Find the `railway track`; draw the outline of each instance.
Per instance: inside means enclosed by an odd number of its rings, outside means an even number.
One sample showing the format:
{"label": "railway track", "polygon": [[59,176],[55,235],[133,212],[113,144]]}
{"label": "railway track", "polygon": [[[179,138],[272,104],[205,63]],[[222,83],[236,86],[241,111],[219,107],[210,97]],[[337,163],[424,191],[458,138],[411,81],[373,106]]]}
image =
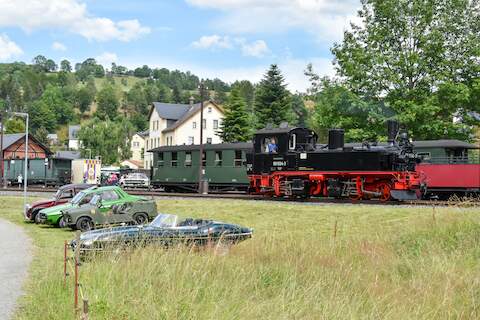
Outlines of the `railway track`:
{"label": "railway track", "polygon": [[[376,205],[400,205],[423,206],[445,206],[468,207],[480,207],[480,199],[459,199],[446,201],[434,200],[395,201],[385,202],[377,200],[364,200],[356,201],[348,199],[318,198],[299,199],[297,198],[268,198],[258,195],[250,195],[243,193],[211,193],[207,194],[191,193],[173,193],[156,190],[127,189],[128,193],[135,195],[156,197],[160,198],[164,197],[175,198],[220,199],[245,200],[268,201],[288,202],[318,204],[353,204]],[[32,193],[54,193],[56,188],[46,187],[29,187],[27,192]],[[22,194],[24,189],[10,188],[0,189],[0,192],[5,191],[9,193],[15,193]]]}

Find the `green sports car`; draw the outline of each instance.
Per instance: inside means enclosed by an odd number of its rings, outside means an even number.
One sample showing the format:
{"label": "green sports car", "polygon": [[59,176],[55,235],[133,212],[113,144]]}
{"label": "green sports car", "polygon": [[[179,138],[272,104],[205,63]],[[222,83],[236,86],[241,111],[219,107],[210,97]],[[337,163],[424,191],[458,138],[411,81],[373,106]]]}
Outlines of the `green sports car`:
{"label": "green sports car", "polygon": [[145,200],[145,198],[131,195],[122,190],[120,187],[114,186],[99,187],[95,186],[79,192],[69,203],[44,209],[39,212],[40,217],[39,221],[43,223],[50,224],[55,226],[66,227],[65,223],[62,217],[62,211],[82,207],[89,204],[89,203],[96,194],[101,195],[102,199],[107,199],[101,204],[108,209],[115,205],[119,205],[124,203],[137,201],[141,200]]}

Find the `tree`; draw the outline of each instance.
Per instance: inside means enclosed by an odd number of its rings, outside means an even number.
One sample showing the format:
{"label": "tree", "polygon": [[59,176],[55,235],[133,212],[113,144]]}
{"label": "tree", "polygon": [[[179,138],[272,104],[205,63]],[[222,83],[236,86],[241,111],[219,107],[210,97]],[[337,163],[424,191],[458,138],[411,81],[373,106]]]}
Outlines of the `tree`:
{"label": "tree", "polygon": [[305,106],[302,96],[301,96],[297,94],[292,97],[292,109],[294,113],[295,119],[294,125],[298,126],[299,127],[306,127],[307,125],[307,121],[309,116],[307,108]]}
{"label": "tree", "polygon": [[[352,30],[345,32],[343,42],[335,44],[332,49],[338,74],[344,79],[347,87],[360,97],[368,100],[375,99],[383,102],[390,107],[399,120],[407,126],[416,139],[439,138],[452,134],[457,137],[469,138],[463,123],[451,126],[453,115],[457,112],[453,106],[445,103],[436,95],[444,83],[465,84],[469,90],[461,90],[464,94],[471,90],[474,80],[480,77],[480,66],[478,62],[480,55],[480,8],[478,0],[443,1],[405,0],[363,0],[359,16],[362,20],[361,25],[352,25]],[[449,127],[446,131],[439,128]],[[469,107],[465,103],[462,107]]]}
{"label": "tree", "polygon": [[291,121],[292,119],[291,101],[290,94],[286,88],[286,84],[284,84],[284,78],[276,64],[272,64],[270,68],[264,76],[257,88],[255,94],[254,110],[256,119],[256,128],[263,128],[269,123],[277,125],[285,121]]}
{"label": "tree", "polygon": [[[60,88],[50,85],[48,85],[46,89],[42,95],[39,101],[43,104],[45,104],[47,108],[53,112],[56,117],[56,123],[61,124],[66,124],[73,120],[75,115],[72,104],[66,100]],[[52,129],[48,126],[44,125],[42,126],[48,129]],[[33,107],[38,106],[38,104],[34,104]]]}
{"label": "tree", "polygon": [[37,132],[35,131],[42,127],[51,133],[56,127],[57,123],[57,119],[55,113],[51,107],[44,101],[38,100],[31,105],[28,111],[30,120],[30,125],[32,132]]}
{"label": "tree", "polygon": [[45,64],[45,70],[48,72],[52,72],[56,71],[57,67],[56,63],[51,59],[48,59]]}
{"label": "tree", "polygon": [[23,119],[17,118],[13,118],[8,120],[5,122],[5,134],[20,133],[24,133],[25,131],[25,123]]}
{"label": "tree", "polygon": [[143,78],[149,77],[152,75],[152,71],[147,65],[143,65],[140,69],[140,67],[135,69],[134,71],[134,75],[137,77],[145,77]]}
{"label": "tree", "polygon": [[237,88],[239,89],[239,93],[245,101],[247,105],[247,109],[250,114],[254,113],[253,112],[253,108],[254,96],[255,89],[253,85],[250,81],[246,80],[241,80],[243,81],[237,81],[233,83],[231,87],[232,89]]}
{"label": "tree", "polygon": [[47,146],[49,143],[48,135],[49,133],[44,127],[40,127],[35,131],[34,136],[39,142]]}
{"label": "tree", "polygon": [[41,55],[37,55],[37,56],[33,58],[32,62],[35,67],[40,71],[48,71],[47,66],[47,59],[45,56]]}
{"label": "tree", "polygon": [[72,68],[70,62],[67,60],[65,59],[60,62],[60,70],[64,72],[71,72],[72,70]]}
{"label": "tree", "polygon": [[76,107],[78,107],[80,111],[80,112],[84,113],[88,111],[94,99],[94,95],[89,88],[85,87],[82,87],[76,92],[75,97]]}
{"label": "tree", "polygon": [[172,94],[171,99],[173,103],[181,103],[182,101],[182,94],[181,90],[178,86],[174,86],[172,92]]}
{"label": "tree", "polygon": [[215,93],[213,101],[218,104],[223,105],[227,99],[227,96],[225,92],[220,90],[221,91],[215,91]]}
{"label": "tree", "polygon": [[234,88],[231,93],[228,102],[224,107],[225,112],[224,117],[220,126],[220,129],[217,134],[221,137],[224,142],[240,142],[248,141],[252,138],[251,119],[247,111],[247,106],[243,98],[240,94],[240,90],[238,88]]}
{"label": "tree", "polygon": [[117,111],[120,104],[115,91],[114,86],[108,85],[101,89],[98,93],[97,98],[97,115],[100,119],[104,119],[108,118],[113,119],[117,115]]}

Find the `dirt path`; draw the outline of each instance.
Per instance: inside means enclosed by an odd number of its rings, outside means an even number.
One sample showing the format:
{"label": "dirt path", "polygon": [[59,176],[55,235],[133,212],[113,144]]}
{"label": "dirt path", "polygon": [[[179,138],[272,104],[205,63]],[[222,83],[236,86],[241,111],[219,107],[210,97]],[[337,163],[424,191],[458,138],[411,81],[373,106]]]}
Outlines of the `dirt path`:
{"label": "dirt path", "polygon": [[0,319],[11,319],[16,305],[16,301],[22,293],[22,284],[27,275],[28,267],[31,260],[31,242],[29,238],[21,227],[0,218]]}

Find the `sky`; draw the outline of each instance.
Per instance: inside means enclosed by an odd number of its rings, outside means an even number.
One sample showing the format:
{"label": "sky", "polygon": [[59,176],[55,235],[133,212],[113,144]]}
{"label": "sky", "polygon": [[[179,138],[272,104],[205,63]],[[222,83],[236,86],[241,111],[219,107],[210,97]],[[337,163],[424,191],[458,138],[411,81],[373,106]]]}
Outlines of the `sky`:
{"label": "sky", "polygon": [[260,80],[271,63],[278,64],[284,75],[291,91],[305,91],[309,84],[302,71],[311,62],[319,75],[331,76],[335,74],[330,49],[334,43],[342,40],[343,32],[349,28],[350,22],[356,22],[356,13],[360,6],[360,0],[124,0],[0,0],[0,62],[24,61],[29,63],[36,55],[41,54],[58,62],[66,58],[74,64],[92,57],[109,69],[112,62],[131,68],[144,65],[189,71],[202,78],[218,78],[228,82],[245,79],[255,82]]}

